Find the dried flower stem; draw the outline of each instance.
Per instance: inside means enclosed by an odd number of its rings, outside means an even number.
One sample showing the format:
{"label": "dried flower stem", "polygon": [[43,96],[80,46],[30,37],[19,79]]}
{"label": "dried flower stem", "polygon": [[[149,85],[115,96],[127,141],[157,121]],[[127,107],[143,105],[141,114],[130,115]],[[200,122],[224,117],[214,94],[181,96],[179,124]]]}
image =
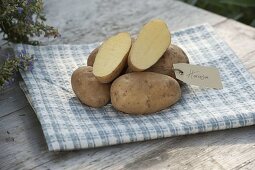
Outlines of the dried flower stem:
{"label": "dried flower stem", "polygon": [[[38,45],[40,42],[30,39],[33,37],[40,37],[42,34],[45,37],[54,37],[54,38],[59,36],[58,30],[51,26],[46,25],[44,22],[46,19],[43,13],[43,4],[42,0],[0,0],[0,33],[3,33],[3,40],[13,43],[22,43],[34,45]],[[11,57],[7,57],[6,61],[0,66],[0,90],[7,86],[11,84],[14,80],[13,76],[14,76],[20,68],[25,70],[32,69],[33,61],[33,57],[29,56],[24,51],[17,56]]]}

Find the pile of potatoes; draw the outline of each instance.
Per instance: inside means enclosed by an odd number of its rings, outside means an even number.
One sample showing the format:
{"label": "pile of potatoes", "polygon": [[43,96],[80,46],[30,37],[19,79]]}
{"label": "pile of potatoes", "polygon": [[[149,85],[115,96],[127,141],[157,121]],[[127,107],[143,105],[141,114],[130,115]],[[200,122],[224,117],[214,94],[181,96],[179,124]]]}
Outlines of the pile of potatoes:
{"label": "pile of potatoes", "polygon": [[189,63],[189,59],[180,47],[171,43],[171,35],[165,22],[158,20],[152,20],[143,26],[136,39],[132,39],[129,33],[123,32],[113,36],[104,41],[101,46],[93,50],[89,56],[87,62],[87,66],[83,66],[75,70],[71,77],[71,83],[74,92],[81,102],[92,107],[101,107],[105,105],[110,101],[115,109],[130,114],[147,114],[156,112],[166,108],[177,102],[181,97],[180,82],[177,81],[173,69],[173,64],[178,63]]}

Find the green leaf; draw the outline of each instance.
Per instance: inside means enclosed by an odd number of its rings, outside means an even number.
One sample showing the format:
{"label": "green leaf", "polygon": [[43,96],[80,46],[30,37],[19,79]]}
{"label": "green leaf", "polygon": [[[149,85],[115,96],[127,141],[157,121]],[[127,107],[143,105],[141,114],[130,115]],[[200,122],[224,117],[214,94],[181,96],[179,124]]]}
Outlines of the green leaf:
{"label": "green leaf", "polygon": [[197,0],[187,0],[186,2],[192,5],[195,5],[197,2]]}
{"label": "green leaf", "polygon": [[251,26],[255,27],[255,20],[254,18],[250,24]]}
{"label": "green leaf", "polygon": [[229,17],[235,20],[239,20],[242,16],[243,17],[244,14],[242,13],[237,13],[239,14],[235,14],[230,16]]}
{"label": "green leaf", "polygon": [[248,7],[255,7],[255,1],[253,0],[221,0],[220,2],[224,4],[233,5],[234,5],[247,8]]}

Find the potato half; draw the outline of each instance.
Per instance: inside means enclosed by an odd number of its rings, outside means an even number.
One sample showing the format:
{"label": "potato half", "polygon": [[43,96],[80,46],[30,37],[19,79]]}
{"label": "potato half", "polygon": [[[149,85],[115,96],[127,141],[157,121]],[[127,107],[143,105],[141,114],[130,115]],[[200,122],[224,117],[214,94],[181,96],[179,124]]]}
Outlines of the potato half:
{"label": "potato half", "polygon": [[131,47],[131,38],[129,33],[123,32],[111,37],[108,39],[101,45],[95,58],[95,61],[93,65],[93,73],[98,80],[102,83],[108,83],[114,80],[122,71],[125,65],[126,65],[127,59],[128,54]]}
{"label": "potato half", "polygon": [[128,59],[128,64],[129,68],[133,71],[142,71],[147,69],[157,62],[164,53],[169,46],[171,42],[171,36],[166,23],[164,21],[156,19],[157,20],[153,20],[146,24],[144,26],[139,33],[137,38],[133,45],[132,46]]}
{"label": "potato half", "polygon": [[87,66],[92,66],[93,67],[94,62],[99,49],[99,47],[96,48],[92,51],[88,57],[87,62]]}
{"label": "potato half", "polygon": [[[89,55],[87,61],[87,66],[93,66],[96,56],[100,47],[100,46],[96,47]],[[132,44],[134,43],[135,39],[136,38],[131,38]],[[128,65],[124,66],[127,67],[127,66]]]}

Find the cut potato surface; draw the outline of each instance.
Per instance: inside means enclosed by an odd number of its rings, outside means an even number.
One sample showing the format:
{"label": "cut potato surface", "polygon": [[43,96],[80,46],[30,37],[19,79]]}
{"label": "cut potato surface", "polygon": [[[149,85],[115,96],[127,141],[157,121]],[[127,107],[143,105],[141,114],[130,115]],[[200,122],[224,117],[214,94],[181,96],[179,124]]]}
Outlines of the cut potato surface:
{"label": "cut potato surface", "polygon": [[111,37],[104,42],[99,49],[94,62],[93,67],[93,73],[98,80],[102,83],[108,83],[115,79],[121,72],[123,69],[126,63],[127,58],[131,45],[131,38],[129,34],[130,33],[123,32],[125,33],[120,33],[116,35]]}
{"label": "cut potato surface", "polygon": [[164,53],[169,46],[171,42],[171,36],[166,23],[161,20],[152,20],[143,27],[139,33],[139,34],[131,49],[128,59],[128,64],[131,70],[136,71],[142,71],[147,69],[157,62]]}
{"label": "cut potato surface", "polygon": [[[90,53],[90,55],[88,57],[87,62],[87,66],[93,66],[96,56],[100,47],[100,46],[96,48]],[[135,42],[135,38],[131,38],[131,43],[133,44]],[[127,65],[126,66],[127,68]]]}

